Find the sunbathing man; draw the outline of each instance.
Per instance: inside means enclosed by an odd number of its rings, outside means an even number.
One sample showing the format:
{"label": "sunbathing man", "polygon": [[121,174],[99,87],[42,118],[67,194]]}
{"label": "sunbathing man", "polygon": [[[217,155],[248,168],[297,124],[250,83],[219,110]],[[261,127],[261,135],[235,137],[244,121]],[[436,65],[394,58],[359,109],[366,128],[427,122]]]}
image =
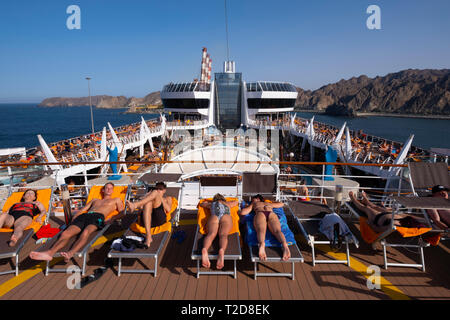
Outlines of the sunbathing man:
{"label": "sunbathing man", "polygon": [[219,233],[219,248],[216,268],[220,270],[224,267],[224,256],[228,243],[228,236],[233,224],[230,211],[232,208],[239,205],[239,201],[227,201],[222,194],[216,194],[211,202],[209,199],[199,205],[210,210],[211,214],[207,222],[206,228],[207,230],[207,234],[204,238],[202,252],[202,266],[206,268],[210,268],[210,262],[208,256],[208,251],[211,246],[214,239]]}
{"label": "sunbathing man", "polygon": [[[126,209],[120,198],[111,198],[114,190],[114,184],[109,182],[104,185],[102,191],[103,195],[103,199],[94,199],[86,204],[73,218],[69,226],[64,230],[59,238],[49,250],[41,252],[34,251],[29,254],[30,258],[36,260],[42,260],[51,261],[56,253],[66,245],[71,238],[81,233],[78,240],[74,244],[70,250],[66,252],[60,252],[66,262],[68,262],[76,252],[84,246],[88,240],[89,236],[94,232],[104,227],[106,217],[114,211],[116,210],[122,213],[111,218],[107,223],[109,223],[123,216],[122,210]],[[83,212],[88,211],[87,214]]]}
{"label": "sunbathing man", "polygon": [[41,202],[37,201],[37,191],[28,188],[24,193],[20,201],[11,206],[8,213],[5,212],[0,215],[0,228],[6,227],[7,228],[13,228],[14,230],[9,241],[9,246],[11,247],[15,246],[18,240],[22,237],[24,229],[28,227],[32,223],[33,219],[36,215],[40,215],[35,222],[43,223],[42,219],[46,212],[44,205]]}
{"label": "sunbathing man", "polygon": [[156,227],[164,224],[167,220],[167,213],[170,212],[172,205],[172,198],[164,196],[167,188],[163,182],[159,182],[155,184],[155,188],[145,196],[142,200],[134,202],[127,201],[127,205],[132,212],[138,208],[143,208],[143,216],[142,214],[145,230],[146,228],[146,237],[145,244],[148,248],[152,242],[151,229],[152,227]]}
{"label": "sunbathing man", "polygon": [[[450,227],[450,210],[446,209],[440,210],[432,209],[428,209],[427,211],[430,217],[433,221],[437,227],[443,230],[448,230]],[[441,185],[437,185],[432,188],[432,197],[439,197],[443,198],[448,199],[448,193],[449,189]]]}
{"label": "sunbathing man", "polygon": [[[365,192],[361,192],[362,198],[361,202],[358,200],[351,190],[349,196],[352,202],[356,207],[367,215],[368,220],[368,224],[374,232],[381,233],[391,228],[392,209],[380,205],[376,205],[369,200]],[[417,218],[413,218],[408,215],[396,213],[395,216],[394,226],[401,226],[404,221],[403,226],[407,226],[407,224],[416,222],[417,223],[421,222]]]}
{"label": "sunbathing man", "polygon": [[266,230],[268,229],[282,245],[283,255],[282,260],[285,261],[289,260],[291,254],[285,237],[281,230],[281,225],[278,216],[273,212],[273,208],[282,208],[285,204],[278,202],[266,203],[261,195],[257,195],[252,197],[250,205],[240,211],[240,215],[247,215],[253,211],[255,212],[254,225],[257,235],[259,251],[259,258],[264,262],[267,258],[265,247],[265,242]]}

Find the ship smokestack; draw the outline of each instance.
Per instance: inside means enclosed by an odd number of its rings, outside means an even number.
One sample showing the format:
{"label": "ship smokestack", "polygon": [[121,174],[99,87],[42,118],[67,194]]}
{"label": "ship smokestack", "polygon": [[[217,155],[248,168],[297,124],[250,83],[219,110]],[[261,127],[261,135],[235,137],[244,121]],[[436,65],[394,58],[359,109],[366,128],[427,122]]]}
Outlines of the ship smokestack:
{"label": "ship smokestack", "polygon": [[206,68],[207,50],[207,48],[205,47],[203,47],[202,52],[201,73],[200,78],[200,82],[204,82],[206,79],[206,72],[205,74]]}

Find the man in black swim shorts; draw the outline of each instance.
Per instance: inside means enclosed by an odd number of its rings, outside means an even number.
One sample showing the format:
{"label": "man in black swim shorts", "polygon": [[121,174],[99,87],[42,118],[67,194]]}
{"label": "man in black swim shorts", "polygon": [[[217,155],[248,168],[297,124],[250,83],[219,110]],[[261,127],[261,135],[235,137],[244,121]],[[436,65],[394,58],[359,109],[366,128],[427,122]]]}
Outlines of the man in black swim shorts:
{"label": "man in black swim shorts", "polygon": [[[111,198],[114,190],[114,184],[109,182],[102,188],[103,198],[101,199],[94,199],[88,203],[74,216],[71,224],[62,232],[60,237],[50,249],[46,251],[40,252],[33,251],[29,255],[31,259],[51,261],[56,252],[65,247],[69,240],[76,235],[80,234],[78,239],[69,251],[61,253],[67,263],[71,259],[74,254],[86,244],[91,234],[97,230],[103,228],[105,224],[105,220],[107,216],[116,210],[120,213],[125,209],[124,204],[120,198]],[[120,214],[111,218],[108,222],[118,219],[124,214]]]}

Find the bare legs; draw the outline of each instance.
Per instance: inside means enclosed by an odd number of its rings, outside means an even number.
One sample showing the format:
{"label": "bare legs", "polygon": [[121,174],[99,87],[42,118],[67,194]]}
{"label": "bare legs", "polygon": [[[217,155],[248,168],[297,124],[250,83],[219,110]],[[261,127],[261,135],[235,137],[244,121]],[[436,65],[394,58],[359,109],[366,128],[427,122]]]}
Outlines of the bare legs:
{"label": "bare legs", "polygon": [[11,247],[15,246],[18,240],[22,237],[24,229],[30,225],[32,221],[32,218],[27,216],[23,216],[19,218],[14,223],[14,230],[12,235],[10,239],[9,246]]}
{"label": "bare legs", "polygon": [[32,218],[27,216],[23,216],[17,219],[17,221],[14,220],[14,217],[6,213],[4,213],[0,215],[0,228],[6,227],[7,228],[13,228],[14,230],[9,242],[9,246],[11,247],[15,246],[18,240],[22,237],[24,229],[29,226],[32,221]]}
{"label": "bare legs", "polygon": [[153,201],[151,201],[144,205],[143,215],[144,225],[146,232],[146,237],[145,244],[149,247],[152,241],[151,232],[151,221],[153,209],[154,208]]}
{"label": "bare legs", "polygon": [[281,230],[281,225],[279,220],[275,213],[271,212],[267,221],[265,216],[262,212],[258,212],[255,216],[254,221],[255,230],[256,230],[259,249],[259,258],[263,261],[267,260],[267,256],[265,250],[265,238],[267,227],[269,230],[282,245],[283,254],[282,259],[284,261],[288,261],[291,256],[289,248],[286,240],[284,235]]}
{"label": "bare legs", "polygon": [[88,225],[83,231],[76,242],[75,243],[69,251],[65,252],[61,252],[61,254],[64,258],[65,262],[69,262],[73,255],[86,244],[90,235],[98,229],[95,225]]}
{"label": "bare legs", "polygon": [[14,218],[10,215],[7,213],[2,213],[0,216],[0,228],[7,227],[5,228],[10,228],[14,223]]}
{"label": "bare legs", "polygon": [[350,198],[352,202],[356,207],[367,215],[368,219],[370,222],[374,221],[375,218],[379,212],[379,211],[369,206],[364,204],[358,200],[357,201],[356,197],[351,190],[349,193]]}
{"label": "bare legs", "polygon": [[210,268],[210,262],[208,256],[208,251],[211,246],[214,239],[219,233],[219,248],[217,264],[217,269],[222,269],[224,266],[224,256],[228,243],[228,234],[232,227],[232,217],[228,214],[226,214],[221,217],[220,222],[217,216],[213,215],[210,217],[207,223],[207,228],[208,232],[204,239],[203,243],[202,254],[202,266],[206,268]]}
{"label": "bare legs", "polygon": [[29,254],[30,258],[36,260],[42,260],[51,261],[56,253],[57,252],[66,245],[69,240],[81,232],[80,228],[74,225],[70,225],[61,235],[59,239],[57,241],[49,250],[41,252],[36,252],[34,251]]}
{"label": "bare legs", "polygon": [[[151,223],[153,210],[161,206],[162,203],[165,212],[170,212],[172,204],[172,197],[163,197],[165,198],[151,200],[146,203],[143,207],[143,221],[146,232],[146,237],[145,244],[149,247],[152,241],[151,230]],[[128,201],[127,200],[127,204],[132,212],[136,209],[136,205]]]}

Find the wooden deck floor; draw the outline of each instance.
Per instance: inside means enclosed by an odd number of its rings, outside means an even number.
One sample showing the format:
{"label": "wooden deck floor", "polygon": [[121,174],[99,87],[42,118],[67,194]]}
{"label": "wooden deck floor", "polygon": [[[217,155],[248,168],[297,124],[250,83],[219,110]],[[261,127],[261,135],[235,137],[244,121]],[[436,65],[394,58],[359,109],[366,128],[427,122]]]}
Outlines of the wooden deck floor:
{"label": "wooden deck floor", "polygon": [[[24,272],[37,264],[28,258],[28,253],[38,246],[31,240],[22,251],[19,276],[9,275],[0,276],[1,300],[96,300],[137,300],[141,299],[164,300],[344,300],[385,300],[393,298],[389,286],[378,290],[368,290],[366,283],[366,277],[356,269],[342,264],[319,264],[312,268],[311,251],[302,238],[297,235],[299,247],[305,259],[305,263],[297,263],[295,267],[295,280],[282,277],[260,277],[256,280],[253,279],[253,265],[250,260],[247,246],[243,245],[243,260],[238,262],[238,279],[225,275],[203,275],[197,280],[196,275],[196,264],[190,257],[194,239],[195,225],[188,224],[177,227],[187,233],[187,238],[180,244],[171,238],[163,252],[159,265],[157,277],[146,274],[123,274],[118,277],[115,270],[108,269],[100,279],[81,289],[68,289],[67,284],[68,274],[55,273],[45,276],[43,272],[38,272],[28,279],[24,279]],[[448,270],[450,259],[450,250],[444,246],[425,248],[427,272],[413,268],[391,267],[387,270],[382,269],[383,258],[381,253],[375,254],[362,240],[360,248],[351,247],[352,258],[366,266],[377,265],[381,267],[381,275],[410,299],[450,299],[450,277]],[[92,274],[94,269],[102,265],[110,246],[110,241],[90,249],[88,262],[87,275]],[[403,262],[413,261],[418,257],[415,253],[389,248],[389,258]],[[260,270],[289,272],[290,265],[272,263],[260,267]],[[124,261],[123,267],[144,268],[140,262],[134,260]],[[0,272],[12,267],[7,259],[0,261]],[[114,234],[121,230],[118,226],[112,226],[105,236]],[[225,267],[231,270],[232,265],[227,262]],[[357,228],[353,226],[355,234],[359,235]],[[150,259],[144,262],[149,264],[154,262]],[[319,258],[326,258],[323,254],[319,253]],[[211,268],[215,267],[214,260]]]}

